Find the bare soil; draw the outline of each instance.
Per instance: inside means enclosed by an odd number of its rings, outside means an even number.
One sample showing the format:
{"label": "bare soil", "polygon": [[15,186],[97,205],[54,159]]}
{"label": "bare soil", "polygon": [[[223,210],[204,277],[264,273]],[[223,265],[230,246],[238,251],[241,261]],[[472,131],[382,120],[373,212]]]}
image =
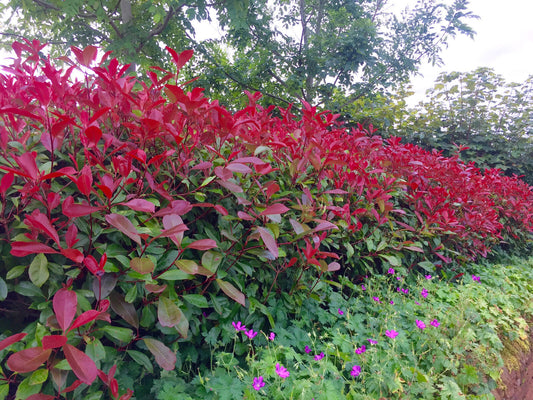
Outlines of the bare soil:
{"label": "bare soil", "polygon": [[530,326],[530,335],[529,339],[530,347],[530,351],[518,355],[519,368],[511,370],[505,369],[502,374],[502,384],[501,388],[492,392],[497,400],[533,400],[533,330]]}

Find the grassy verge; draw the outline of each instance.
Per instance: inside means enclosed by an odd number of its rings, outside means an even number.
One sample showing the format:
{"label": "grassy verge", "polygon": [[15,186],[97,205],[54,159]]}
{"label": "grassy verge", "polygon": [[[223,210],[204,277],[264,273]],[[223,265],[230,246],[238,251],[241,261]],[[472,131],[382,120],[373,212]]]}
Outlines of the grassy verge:
{"label": "grassy verge", "polygon": [[224,327],[226,332],[234,336],[233,345],[223,347],[212,342],[212,364],[207,371],[200,371],[192,382],[186,384],[177,371],[166,372],[153,382],[150,394],[159,400],[174,399],[177,393],[184,399],[208,398],[219,399],[416,399],[493,399],[491,392],[498,384],[501,369],[506,361],[509,367],[517,355],[508,349],[527,348],[528,322],[533,316],[533,260],[516,260],[512,265],[472,266],[472,274],[450,283],[428,275],[409,280],[392,270],[384,276],[373,276],[356,285],[346,279],[341,279],[341,287],[325,285],[317,290],[323,295],[318,299],[300,299],[298,309],[287,310],[287,304],[295,304],[295,299],[277,298],[268,303],[276,324],[272,332],[256,332],[252,321],[240,321],[246,328],[239,329],[239,325]]}

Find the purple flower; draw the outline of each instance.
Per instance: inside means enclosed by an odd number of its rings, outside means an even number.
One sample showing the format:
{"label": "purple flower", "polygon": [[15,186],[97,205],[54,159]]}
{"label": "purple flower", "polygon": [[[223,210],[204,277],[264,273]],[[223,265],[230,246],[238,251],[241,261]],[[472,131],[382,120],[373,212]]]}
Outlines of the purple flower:
{"label": "purple flower", "polygon": [[260,377],[255,377],[253,380],[253,388],[257,391],[259,391],[265,384],[262,376],[258,376]]}
{"label": "purple flower", "polygon": [[402,280],[402,277],[400,276],[396,276],[396,278],[398,281]]}
{"label": "purple flower", "polygon": [[358,354],[362,354],[366,352],[366,346],[364,345],[360,346],[362,347],[356,348],[355,353]]}
{"label": "purple flower", "polygon": [[241,321],[236,322],[238,323],[232,322],[233,327],[238,331],[244,331],[246,330],[246,326],[241,324]]}
{"label": "purple flower", "polygon": [[428,293],[427,289],[423,288],[421,292],[422,297],[427,298],[428,294]]}
{"label": "purple flower", "polygon": [[392,306],[394,303],[394,301],[391,300],[390,303]]}
{"label": "purple flower", "polygon": [[395,274],[395,270],[393,268],[389,268],[388,270],[388,274],[392,274],[393,275]]}
{"label": "purple flower", "polygon": [[309,354],[311,350],[309,347],[310,346],[305,346],[305,349],[304,349],[307,354]]}
{"label": "purple flower", "polygon": [[398,335],[398,332],[394,330],[388,330],[385,332],[386,336],[387,336],[393,339]]}
{"label": "purple flower", "polygon": [[377,302],[380,302],[379,297],[373,297],[373,300]]}
{"label": "purple flower", "polygon": [[276,372],[280,377],[284,379],[290,376],[290,372],[284,367],[277,363],[275,368]]}
{"label": "purple flower", "polygon": [[368,339],[368,342],[372,345],[379,343],[377,341],[372,339]]}
{"label": "purple flower", "polygon": [[269,340],[274,341],[275,337],[276,336],[274,332],[271,332],[269,336]]}
{"label": "purple flower", "polygon": [[254,332],[251,328],[249,331],[245,331],[245,335],[251,340],[256,336],[258,332]]}
{"label": "purple flower", "polygon": [[404,294],[408,294],[409,293],[409,289],[401,289],[401,290]]}
{"label": "purple flower", "polygon": [[357,365],[354,365],[350,374],[355,377],[359,376],[361,372],[361,366]]}
{"label": "purple flower", "polygon": [[433,319],[435,320],[432,320],[430,324],[435,327],[438,327],[440,324],[437,319]]}
{"label": "purple flower", "polygon": [[345,314],[344,313],[339,307],[338,312],[338,314],[341,315]]}
{"label": "purple flower", "polygon": [[415,304],[420,306],[420,303],[416,301],[415,300]]}
{"label": "purple flower", "polygon": [[432,275],[425,275],[425,279],[427,280],[431,280],[432,279]]}
{"label": "purple flower", "polygon": [[366,289],[366,288],[364,284],[361,284],[361,288],[364,292]]}
{"label": "purple flower", "polygon": [[425,329],[426,326],[425,323],[419,320],[416,320],[416,324],[418,328],[422,330]]}
{"label": "purple flower", "polygon": [[472,275],[472,280],[475,281],[480,282],[480,277],[475,275]]}
{"label": "purple flower", "polygon": [[318,361],[322,359],[325,356],[323,352],[319,353],[321,354],[315,355],[314,360]]}

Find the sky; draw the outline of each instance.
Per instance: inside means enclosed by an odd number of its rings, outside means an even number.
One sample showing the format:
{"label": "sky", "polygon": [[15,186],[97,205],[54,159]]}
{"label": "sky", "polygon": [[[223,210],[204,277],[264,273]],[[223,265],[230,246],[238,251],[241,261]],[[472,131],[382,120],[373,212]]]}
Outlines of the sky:
{"label": "sky", "polygon": [[[533,75],[533,25],[531,21],[533,14],[533,2],[526,0],[470,0],[469,9],[481,18],[469,20],[469,24],[476,33],[473,39],[463,35],[450,40],[448,48],[441,55],[445,64],[441,67],[433,67],[429,64],[423,65],[420,71],[421,75],[412,79],[413,88],[415,92],[409,102],[416,103],[423,98],[426,90],[431,88],[439,73],[452,71],[465,72],[472,71],[479,67],[489,67],[494,69],[496,73],[502,75],[507,82],[523,82],[529,75]],[[390,0],[400,4],[413,4],[414,0]]]}

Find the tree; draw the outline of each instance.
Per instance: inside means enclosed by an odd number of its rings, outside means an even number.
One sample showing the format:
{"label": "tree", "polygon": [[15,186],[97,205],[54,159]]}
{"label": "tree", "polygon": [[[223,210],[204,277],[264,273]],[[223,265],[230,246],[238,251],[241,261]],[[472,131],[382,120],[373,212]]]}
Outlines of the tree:
{"label": "tree", "polygon": [[[441,1],[419,0],[413,8],[396,15],[387,0],[241,0],[213,1],[199,0],[186,2],[166,1],[115,0],[111,1],[11,0],[2,10],[11,15],[3,33],[3,46],[11,42],[13,36],[34,37],[56,45],[57,52],[64,52],[66,46],[99,45],[107,50],[115,50],[123,61],[134,62],[144,66],[159,64],[166,58],[163,54],[164,44],[178,49],[193,48],[197,51],[195,74],[201,78],[198,84],[211,89],[211,96],[223,95],[229,103],[236,93],[241,94],[243,90],[260,91],[277,103],[301,100],[330,107],[338,107],[330,101],[335,89],[340,90],[348,102],[407,79],[422,61],[440,62],[439,53],[456,34],[474,35],[466,21],[474,16],[467,8],[468,0]],[[207,22],[212,20],[223,30],[222,38],[198,39],[194,22]]]}

